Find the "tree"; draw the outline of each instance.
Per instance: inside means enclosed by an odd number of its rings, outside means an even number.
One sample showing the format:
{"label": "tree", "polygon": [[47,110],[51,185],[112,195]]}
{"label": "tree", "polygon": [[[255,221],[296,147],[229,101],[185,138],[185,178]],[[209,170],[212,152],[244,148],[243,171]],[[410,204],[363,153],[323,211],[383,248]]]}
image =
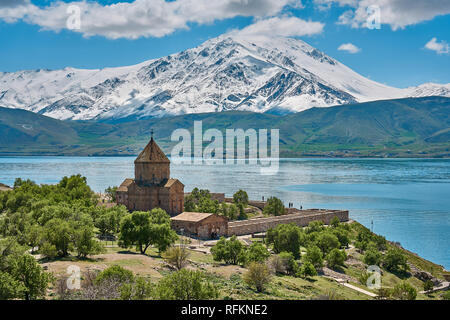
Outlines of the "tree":
{"label": "tree", "polygon": [[271,276],[270,271],[266,264],[256,262],[252,262],[249,266],[248,271],[244,274],[243,278],[246,283],[251,287],[255,287],[258,292],[263,292],[271,280]]}
{"label": "tree", "polygon": [[215,261],[225,261],[225,263],[230,264],[236,265],[240,263],[244,263],[246,259],[245,252],[245,248],[243,244],[238,240],[236,236],[232,236],[228,241],[223,237],[211,248],[211,252]]}
{"label": "tree", "polygon": [[75,231],[74,240],[74,246],[76,251],[79,258],[85,258],[89,255],[94,255],[106,252],[105,248],[101,243],[94,239],[94,233],[91,227],[87,226]]}
{"label": "tree", "polygon": [[340,247],[340,243],[338,239],[335,235],[330,232],[323,232],[318,235],[316,240],[316,244],[322,251],[325,255],[331,251],[332,249],[336,249]]}
{"label": "tree", "polygon": [[402,253],[400,249],[394,248],[388,250],[383,259],[383,266],[388,270],[392,272],[406,272],[408,269],[407,260],[406,256]]}
{"label": "tree", "polygon": [[375,248],[372,247],[365,252],[363,259],[364,263],[368,265],[379,265],[381,262],[382,256],[380,252]]}
{"label": "tree", "polygon": [[330,224],[333,228],[337,228],[339,226],[340,222],[339,218],[336,216],[334,216],[330,222]]}
{"label": "tree", "polygon": [[407,282],[403,281],[394,286],[391,296],[395,298],[395,299],[402,300],[415,300],[417,296],[417,290],[411,285]]}
{"label": "tree", "polygon": [[171,247],[166,250],[163,255],[164,260],[169,264],[173,266],[178,270],[180,270],[186,266],[188,258],[190,254],[188,250],[183,246],[179,246],[175,247]]}
{"label": "tree", "polygon": [[434,283],[430,280],[426,280],[423,284],[424,291],[428,292],[432,290],[433,290],[434,286]]}
{"label": "tree", "polygon": [[96,217],[94,225],[99,229],[101,235],[114,234],[120,232],[120,223],[122,218],[128,214],[127,210],[125,206],[113,206],[115,207],[105,209]]}
{"label": "tree", "polygon": [[323,254],[319,247],[313,245],[308,247],[306,253],[303,257],[303,261],[311,263],[316,269],[321,268],[322,268],[323,264]]}
{"label": "tree", "polygon": [[307,233],[322,232],[324,229],[325,231],[324,223],[321,221],[311,221],[308,225],[307,229],[306,227],[306,231]]}
{"label": "tree", "polygon": [[315,276],[317,275],[317,272],[313,264],[307,261],[301,265],[299,272],[299,275],[304,278]]}
{"label": "tree", "polygon": [[339,228],[333,228],[331,232],[337,237],[341,247],[347,248],[350,242],[349,232],[343,229]]}
{"label": "tree", "polygon": [[236,205],[242,204],[245,208],[248,204],[249,200],[248,193],[243,190],[238,190],[233,196],[233,200]]}
{"label": "tree", "polygon": [[135,245],[143,255],[150,245],[155,245],[161,253],[176,241],[178,237],[175,232],[170,226],[170,218],[164,210],[160,209],[154,209],[150,212],[142,212],[136,211],[131,214],[124,217],[121,222],[119,241],[119,245],[126,248]]}
{"label": "tree", "polygon": [[256,242],[250,245],[247,251],[247,261],[252,262],[263,262],[268,259],[270,255],[269,251],[267,249],[262,243]]}
{"label": "tree", "polygon": [[336,248],[335,248],[330,251],[326,257],[327,262],[329,267],[333,269],[340,266],[343,266],[345,261],[347,258],[346,254],[344,250],[340,250]]}
{"label": "tree", "polygon": [[23,293],[25,289],[24,285],[18,281],[12,276],[9,274],[5,272],[0,271],[0,300],[6,300],[19,298],[23,297]]}
{"label": "tree", "polygon": [[109,186],[105,191],[106,195],[108,196],[111,201],[112,202],[116,202],[116,193],[118,188],[115,186],[113,187]]}
{"label": "tree", "polygon": [[292,253],[295,259],[298,259],[300,256],[300,247],[304,240],[304,236],[301,229],[297,226],[293,224],[280,224],[273,229],[269,229],[267,232],[267,239],[266,237],[267,244],[273,244],[273,248],[276,253],[280,253],[284,251]]}
{"label": "tree", "polygon": [[72,242],[73,230],[71,226],[68,221],[63,220],[59,218],[53,218],[45,224],[44,229],[44,241],[53,247],[58,256],[63,257],[68,256],[69,252],[73,247]]}
{"label": "tree", "polygon": [[25,299],[28,300],[33,300],[45,297],[46,291],[49,284],[53,279],[52,275],[45,272],[35,259],[35,258],[28,254],[23,255],[12,260],[11,274],[24,288],[22,292]]}
{"label": "tree", "polygon": [[206,280],[205,274],[199,271],[194,271],[183,269],[166,276],[158,282],[155,292],[155,298],[162,300],[205,300],[218,298],[218,291],[211,283]]}
{"label": "tree", "polygon": [[275,197],[270,197],[267,201],[267,203],[263,209],[263,213],[267,215],[271,215],[278,216],[286,214],[286,209],[282,201],[279,199]]}

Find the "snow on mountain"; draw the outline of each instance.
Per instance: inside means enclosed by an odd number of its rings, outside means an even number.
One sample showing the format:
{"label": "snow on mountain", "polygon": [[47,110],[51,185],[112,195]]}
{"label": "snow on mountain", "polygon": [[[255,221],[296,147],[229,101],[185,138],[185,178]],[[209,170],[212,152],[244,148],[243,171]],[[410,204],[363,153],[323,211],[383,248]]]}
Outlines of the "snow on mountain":
{"label": "snow on mountain", "polygon": [[450,96],[450,85],[427,84],[414,88],[398,89],[375,82],[358,74],[339,62],[300,40],[289,38],[263,38],[247,39],[237,35],[228,34],[208,41],[198,47],[165,57],[148,61],[134,66],[93,70],[85,70],[69,68],[54,71],[42,70],[0,73],[0,106],[25,109],[59,119],[85,120],[90,119],[160,117],[169,115],[236,110],[283,113],[300,111],[313,107],[325,107],[334,105],[411,96],[443,95]]}

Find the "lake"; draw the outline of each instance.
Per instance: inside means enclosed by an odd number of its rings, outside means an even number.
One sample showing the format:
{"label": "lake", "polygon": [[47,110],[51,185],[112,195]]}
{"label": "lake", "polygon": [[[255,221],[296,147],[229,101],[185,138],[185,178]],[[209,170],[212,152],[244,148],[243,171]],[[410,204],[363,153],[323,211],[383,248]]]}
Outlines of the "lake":
{"label": "lake", "polygon": [[[172,165],[171,176],[180,179],[186,186],[186,192],[196,187],[209,189],[213,192],[225,192],[229,197],[240,188],[247,191],[251,199],[259,200],[263,197],[276,196],[287,202],[293,202],[296,207],[313,208],[348,209],[351,217],[376,232],[385,236],[388,240],[400,242],[403,247],[447,268],[450,269],[450,160],[444,159],[281,159],[278,174],[271,176],[260,175],[260,167],[242,163],[234,165]],[[133,157],[0,157],[0,182],[11,185],[17,177],[33,180],[38,183],[57,183],[64,175],[81,174],[87,177],[89,185],[97,192],[102,192],[108,186],[118,185],[126,178],[134,176]]]}

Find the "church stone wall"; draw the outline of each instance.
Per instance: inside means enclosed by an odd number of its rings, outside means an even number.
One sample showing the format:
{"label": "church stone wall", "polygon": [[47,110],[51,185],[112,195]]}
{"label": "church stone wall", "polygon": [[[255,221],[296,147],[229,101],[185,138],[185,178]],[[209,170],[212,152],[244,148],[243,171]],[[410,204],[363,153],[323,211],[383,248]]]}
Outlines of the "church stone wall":
{"label": "church stone wall", "polygon": [[237,235],[236,236],[265,232],[269,229],[275,227],[280,224],[286,224],[293,223],[301,227],[307,226],[312,221],[322,221],[328,225],[335,216],[339,218],[341,222],[349,221],[349,212],[340,210],[305,210],[300,213],[292,214],[276,217],[264,218],[241,221],[228,222],[228,236]]}

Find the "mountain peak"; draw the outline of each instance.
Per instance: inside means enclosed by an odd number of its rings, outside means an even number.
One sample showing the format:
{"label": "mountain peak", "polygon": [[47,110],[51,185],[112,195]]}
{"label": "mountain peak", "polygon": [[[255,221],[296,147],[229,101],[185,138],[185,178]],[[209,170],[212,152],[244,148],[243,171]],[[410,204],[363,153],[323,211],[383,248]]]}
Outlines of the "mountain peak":
{"label": "mountain peak", "polygon": [[189,113],[216,112],[231,110],[284,113],[301,111],[313,107],[325,107],[333,105],[410,96],[437,95],[450,95],[449,87],[435,84],[425,84],[416,88],[398,89],[378,83],[363,77],[341,63],[299,39],[265,36],[248,38],[235,31],[204,42],[197,47],[164,57],[147,61],[134,66],[91,70],[76,69],[67,67],[61,70],[6,73],[0,73],[0,106],[25,109],[60,119],[85,120],[89,119],[158,117]]}

